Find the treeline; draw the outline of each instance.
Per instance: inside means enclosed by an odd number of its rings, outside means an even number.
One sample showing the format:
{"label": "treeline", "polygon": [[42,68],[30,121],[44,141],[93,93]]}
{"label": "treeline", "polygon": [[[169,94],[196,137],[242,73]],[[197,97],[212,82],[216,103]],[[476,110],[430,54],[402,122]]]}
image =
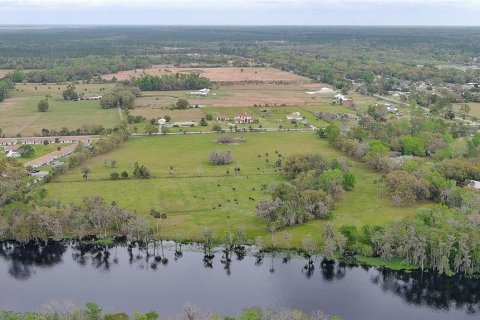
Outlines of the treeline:
{"label": "treeline", "polygon": [[[452,275],[456,273],[467,274],[480,274],[480,216],[468,214],[457,208],[449,208],[443,205],[437,205],[417,210],[415,219],[404,219],[385,226],[374,226],[366,225],[359,229],[353,225],[344,225],[335,231],[330,224],[326,223],[323,239],[323,255],[328,261],[346,256],[361,255],[367,257],[376,257],[386,260],[394,258],[400,258],[403,264],[424,269],[430,269],[442,274]],[[304,250],[310,250],[312,240],[307,238],[304,242]]]}
{"label": "treeline", "polygon": [[159,76],[155,76],[146,74],[142,76],[131,81],[133,85],[137,86],[140,90],[145,91],[164,91],[187,90],[197,90],[205,88],[211,88],[211,83],[209,79],[201,76],[196,73],[185,74],[179,73],[173,74],[166,74]]}
{"label": "treeline", "polygon": [[301,311],[289,309],[274,310],[257,308],[244,309],[238,317],[234,316],[221,316],[215,312],[208,312],[197,306],[189,304],[184,306],[183,312],[173,317],[162,316],[154,311],[143,313],[136,312],[132,318],[127,314],[123,312],[111,313],[104,313],[102,309],[97,305],[93,303],[87,303],[84,308],[74,308],[56,303],[51,303],[44,306],[49,312],[39,313],[17,313],[0,310],[0,318],[12,320],[26,320],[30,319],[41,320],[62,320],[66,319],[85,320],[115,320],[142,319],[146,320],[177,319],[200,320],[236,320],[303,320],[342,320],[337,316],[332,317],[320,311],[316,311],[312,315],[308,315]]}
{"label": "treeline", "polygon": [[9,90],[13,89],[14,87],[14,83],[10,77],[8,76],[5,77],[0,79],[0,102],[4,100],[8,97]]}
{"label": "treeline", "polygon": [[351,164],[345,160],[334,160],[329,162],[314,154],[296,154],[288,157],[284,164],[277,160],[276,167],[281,168],[284,175],[290,179],[290,183],[281,183],[270,186],[272,198],[268,200],[263,200],[258,203],[256,209],[256,216],[266,221],[270,227],[279,228],[305,223],[313,219],[320,219],[328,217],[336,199],[342,196],[345,192],[353,189],[355,182],[355,177],[351,170]]}
{"label": "treeline", "polygon": [[147,221],[136,214],[120,208],[113,204],[107,204],[102,197],[98,196],[84,197],[80,204],[63,207],[47,201],[43,201],[42,205],[31,205],[22,210],[18,206],[16,211],[11,211],[4,216],[6,223],[5,228],[0,236],[2,239],[13,239],[23,242],[35,240],[62,239],[71,236],[82,237],[94,235],[104,239],[109,235],[113,234],[119,236],[127,236],[128,238],[142,241],[146,238],[145,234],[149,231]]}

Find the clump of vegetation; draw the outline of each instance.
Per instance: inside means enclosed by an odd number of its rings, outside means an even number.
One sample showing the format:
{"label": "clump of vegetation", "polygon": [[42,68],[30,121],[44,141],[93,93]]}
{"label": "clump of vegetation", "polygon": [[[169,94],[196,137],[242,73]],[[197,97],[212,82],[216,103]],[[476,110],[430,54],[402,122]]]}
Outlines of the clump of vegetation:
{"label": "clump of vegetation", "polygon": [[148,179],[151,177],[149,169],[143,165],[140,165],[136,162],[135,161],[133,173],[134,177],[135,177],[139,179]]}
{"label": "clump of vegetation", "polygon": [[35,149],[30,145],[21,145],[17,150],[23,158],[28,158],[33,157],[35,153]]}
{"label": "clump of vegetation", "polygon": [[101,106],[106,109],[111,108],[133,109],[134,105],[135,98],[141,95],[141,91],[136,87],[118,85],[103,95],[101,101]]}
{"label": "clump of vegetation", "polygon": [[41,112],[47,112],[50,106],[48,100],[40,100],[37,105],[38,110]]}
{"label": "clump of vegetation", "polygon": [[66,100],[77,100],[79,97],[78,93],[75,90],[75,86],[71,85],[68,85],[66,90],[63,91],[62,95],[65,101]]}
{"label": "clump of vegetation", "polygon": [[189,101],[185,99],[181,98],[182,99],[178,99],[174,106],[176,110],[177,109],[187,109],[190,105]]}
{"label": "clump of vegetation", "polygon": [[230,164],[232,160],[232,156],[230,151],[223,152],[215,151],[216,152],[211,152],[209,156],[209,162],[213,165],[223,165]]}
{"label": "clump of vegetation", "polygon": [[199,74],[195,73],[186,74],[180,73],[174,74],[166,74],[159,76],[150,75],[146,74],[134,80],[133,83],[137,86],[143,91],[163,91],[186,90],[196,90],[206,88],[211,88],[211,83],[208,78],[199,76]]}
{"label": "clump of vegetation", "polygon": [[222,144],[234,144],[247,141],[245,139],[244,137],[240,138],[225,136],[221,136],[221,137],[217,139],[217,143]]}
{"label": "clump of vegetation", "polygon": [[328,215],[333,205],[334,199],[339,197],[347,190],[352,190],[355,183],[355,177],[350,170],[350,164],[346,161],[339,161],[335,160],[330,163],[324,160],[320,156],[313,154],[298,154],[287,157],[283,170],[284,174],[291,179],[291,183],[280,183],[271,187],[272,191],[272,198],[268,200],[262,200],[257,204],[256,215],[270,224],[275,224],[281,227],[304,223],[316,218],[326,218]]}

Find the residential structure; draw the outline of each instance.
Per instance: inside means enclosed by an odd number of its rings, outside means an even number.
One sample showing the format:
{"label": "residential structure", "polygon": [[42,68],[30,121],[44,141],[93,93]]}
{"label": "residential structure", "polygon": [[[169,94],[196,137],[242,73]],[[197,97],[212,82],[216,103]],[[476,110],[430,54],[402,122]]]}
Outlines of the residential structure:
{"label": "residential structure", "polygon": [[299,112],[293,112],[293,113],[286,116],[287,119],[290,120],[300,121],[304,119],[303,118],[300,114]]}
{"label": "residential structure", "polygon": [[253,121],[253,117],[250,115],[246,113],[242,114],[238,114],[235,118],[234,117],[235,123],[239,124],[243,124],[252,123]]}
{"label": "residential structure", "polygon": [[225,115],[218,115],[216,118],[217,121],[228,121],[231,119],[227,116]]}

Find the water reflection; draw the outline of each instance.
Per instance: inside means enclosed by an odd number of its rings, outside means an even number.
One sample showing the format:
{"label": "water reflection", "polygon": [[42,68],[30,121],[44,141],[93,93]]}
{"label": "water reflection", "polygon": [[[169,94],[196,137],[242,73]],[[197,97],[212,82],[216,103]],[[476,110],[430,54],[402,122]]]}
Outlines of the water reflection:
{"label": "water reflection", "polygon": [[[163,269],[168,270],[177,269],[180,277],[185,270],[184,266],[189,266],[188,272],[202,274],[192,263],[198,260],[201,269],[218,271],[230,278],[236,272],[242,274],[248,269],[248,276],[265,282],[272,281],[259,277],[258,273],[264,270],[278,280],[292,286],[292,275],[284,270],[302,275],[295,281],[299,282],[301,278],[308,279],[308,284],[313,284],[311,294],[321,294],[324,289],[318,279],[326,283],[357,282],[347,275],[351,272],[359,280],[364,279],[375,287],[380,289],[386,294],[392,294],[411,306],[426,307],[436,310],[448,311],[454,309],[460,309],[469,314],[477,314],[480,310],[480,280],[467,278],[462,276],[446,277],[433,272],[410,272],[394,271],[382,268],[370,268],[323,260],[319,257],[300,257],[290,252],[272,254],[256,251],[244,246],[232,246],[228,248],[216,248],[194,245],[187,246],[174,242],[160,242],[153,244],[119,242],[114,245],[102,245],[92,242],[68,241],[60,242],[32,242],[25,244],[14,242],[0,242],[0,267],[5,264],[10,278],[24,282],[45,270],[59,267],[67,262],[76,264],[88,273],[90,269],[106,272],[113,272],[124,264],[132,267],[124,275],[129,276],[131,269],[158,272]],[[221,283],[223,278],[217,272],[212,276]],[[252,274],[251,265],[257,274]],[[297,294],[286,290],[290,294]]]}
{"label": "water reflection", "polygon": [[0,244],[0,257],[9,262],[8,273],[14,278],[18,280],[26,280],[32,276],[35,272],[36,268],[44,268],[51,267],[62,262],[62,258],[68,246],[63,242],[49,242],[48,244],[44,242],[33,242],[26,244],[19,244],[15,242],[4,242]]}
{"label": "water reflection", "polygon": [[465,308],[470,313],[476,313],[480,311],[480,281],[477,279],[472,279],[459,275],[451,277],[440,276],[435,272],[419,272],[415,271],[410,273],[399,271],[394,271],[383,268],[380,272],[371,278],[372,282],[378,285],[385,291],[391,292],[402,298],[406,303],[421,306],[429,306],[439,310],[448,310],[453,307],[458,308]]}

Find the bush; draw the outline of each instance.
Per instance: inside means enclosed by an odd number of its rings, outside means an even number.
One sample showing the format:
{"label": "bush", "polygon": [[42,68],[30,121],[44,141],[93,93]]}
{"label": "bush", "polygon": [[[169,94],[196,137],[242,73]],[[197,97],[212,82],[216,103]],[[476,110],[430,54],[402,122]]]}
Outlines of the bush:
{"label": "bush", "polygon": [[138,178],[139,179],[149,179],[150,177],[150,172],[148,168],[147,168],[143,165],[139,166],[138,162],[134,164],[134,169],[133,173],[134,177]]}
{"label": "bush", "polygon": [[113,180],[118,180],[120,178],[120,174],[117,172],[112,172],[110,175],[110,179]]}
{"label": "bush", "polygon": [[227,152],[211,152],[209,156],[209,162],[214,165],[225,165],[231,163],[232,160],[230,151],[225,151]]}
{"label": "bush", "polygon": [[49,107],[49,104],[47,100],[40,100],[38,103],[37,107],[40,112],[44,112],[48,111]]}
{"label": "bush", "polygon": [[123,171],[121,174],[122,179],[127,179],[129,175],[128,174],[126,171]]}

